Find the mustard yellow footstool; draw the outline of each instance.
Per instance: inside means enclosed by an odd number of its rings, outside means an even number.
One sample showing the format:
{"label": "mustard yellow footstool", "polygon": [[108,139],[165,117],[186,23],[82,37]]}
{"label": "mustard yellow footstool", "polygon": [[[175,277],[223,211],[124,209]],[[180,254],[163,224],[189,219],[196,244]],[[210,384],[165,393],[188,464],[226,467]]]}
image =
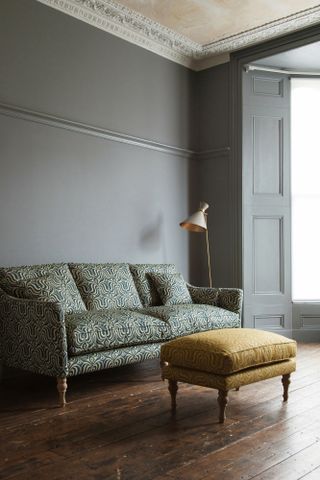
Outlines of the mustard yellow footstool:
{"label": "mustard yellow footstool", "polygon": [[234,328],[208,331],[178,338],[161,346],[161,360],[162,378],[169,380],[169,391],[171,395],[172,410],[176,410],[176,395],[178,388],[177,381],[218,389],[219,422],[223,423],[225,419],[225,412],[228,401],[228,390],[237,389],[245,385],[276,376],[282,376],[283,392],[283,400],[287,402],[290,375],[296,368],[296,341],[274,333],[254,329],[242,328]]}

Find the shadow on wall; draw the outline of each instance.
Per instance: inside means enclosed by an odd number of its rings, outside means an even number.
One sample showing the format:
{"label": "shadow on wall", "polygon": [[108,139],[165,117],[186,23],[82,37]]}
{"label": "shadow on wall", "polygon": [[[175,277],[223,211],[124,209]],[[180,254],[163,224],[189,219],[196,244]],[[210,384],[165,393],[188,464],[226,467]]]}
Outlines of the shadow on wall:
{"label": "shadow on wall", "polygon": [[143,250],[150,252],[158,252],[162,249],[162,257],[165,264],[167,261],[167,251],[165,238],[164,231],[164,219],[162,213],[158,213],[155,219],[143,228],[140,236],[139,243]]}

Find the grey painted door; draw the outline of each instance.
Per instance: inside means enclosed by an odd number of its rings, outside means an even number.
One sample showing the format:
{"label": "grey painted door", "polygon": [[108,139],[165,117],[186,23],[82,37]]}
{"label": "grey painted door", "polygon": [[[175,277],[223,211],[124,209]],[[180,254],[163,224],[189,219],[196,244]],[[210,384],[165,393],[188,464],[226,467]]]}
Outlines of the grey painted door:
{"label": "grey painted door", "polygon": [[243,73],[243,244],[244,326],[275,331],[291,336],[292,326],[291,278],[290,276],[291,266],[290,238],[291,234],[290,219],[290,87],[288,77],[262,72]]}

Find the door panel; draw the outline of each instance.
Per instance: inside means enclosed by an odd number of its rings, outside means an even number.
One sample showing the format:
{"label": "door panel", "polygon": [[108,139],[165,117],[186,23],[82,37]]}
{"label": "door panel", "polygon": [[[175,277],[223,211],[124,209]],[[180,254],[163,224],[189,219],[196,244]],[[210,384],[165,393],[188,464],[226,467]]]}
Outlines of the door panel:
{"label": "door panel", "polygon": [[287,207],[290,203],[290,124],[289,109],[271,107],[262,105],[254,106],[250,104],[244,104],[243,117],[243,204],[254,206],[277,206],[282,205]]}
{"label": "door panel", "polygon": [[290,137],[289,133],[290,108],[289,81],[286,76],[256,72],[244,73],[243,82],[243,247],[244,326],[277,331],[287,335],[291,335],[292,325],[291,290],[290,213]]}
{"label": "door panel", "polygon": [[253,227],[252,231],[253,247],[253,295],[284,294],[283,275],[284,270],[283,247],[283,217],[279,216],[253,216]]}
{"label": "door panel", "polygon": [[261,194],[268,195],[282,195],[283,191],[282,173],[283,169],[283,120],[281,117],[259,116],[253,115],[253,130],[252,134],[253,148],[253,195],[257,195]]}
{"label": "door panel", "polygon": [[274,107],[278,108],[283,107],[287,108],[290,95],[290,85],[288,79],[285,75],[275,74],[267,72],[251,71],[253,72],[243,73],[243,96],[246,104],[250,103],[256,106],[262,104],[268,107]]}

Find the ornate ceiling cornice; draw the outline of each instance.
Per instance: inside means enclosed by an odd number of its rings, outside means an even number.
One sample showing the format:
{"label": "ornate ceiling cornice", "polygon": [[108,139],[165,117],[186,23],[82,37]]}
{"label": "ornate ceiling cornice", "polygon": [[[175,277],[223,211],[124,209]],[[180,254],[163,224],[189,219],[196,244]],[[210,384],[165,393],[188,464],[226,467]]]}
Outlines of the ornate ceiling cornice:
{"label": "ornate ceiling cornice", "polygon": [[320,6],[311,8],[253,29],[246,30],[235,35],[220,39],[204,46],[192,41],[186,37],[112,0],[38,0],[38,1],[128,41],[173,61],[195,70],[199,70],[228,61],[230,52],[300,29],[313,25],[320,22]]}

